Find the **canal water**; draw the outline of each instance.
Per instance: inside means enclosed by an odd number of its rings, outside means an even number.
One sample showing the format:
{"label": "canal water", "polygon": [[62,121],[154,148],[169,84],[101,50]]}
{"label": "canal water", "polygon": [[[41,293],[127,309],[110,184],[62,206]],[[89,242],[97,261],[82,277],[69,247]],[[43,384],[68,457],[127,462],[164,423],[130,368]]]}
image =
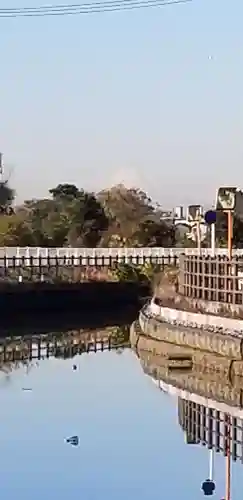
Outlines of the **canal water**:
{"label": "canal water", "polygon": [[[209,450],[200,444],[187,444],[178,414],[178,398],[160,390],[158,383],[145,373],[136,354],[130,349],[86,353],[65,359],[52,357],[28,362],[2,365],[0,375],[0,390],[1,412],[0,439],[1,466],[0,471],[1,493],[3,500],[14,500],[19,497],[28,500],[78,499],[91,500],[135,500],[149,500],[161,498],[193,500],[202,498],[201,484],[208,476]],[[215,475],[216,489],[215,498],[222,499],[225,493],[225,456],[215,453]],[[243,464],[238,459],[232,466],[232,498],[238,500],[242,499],[243,481]],[[71,436],[79,436],[79,446],[68,444],[65,439]]]}

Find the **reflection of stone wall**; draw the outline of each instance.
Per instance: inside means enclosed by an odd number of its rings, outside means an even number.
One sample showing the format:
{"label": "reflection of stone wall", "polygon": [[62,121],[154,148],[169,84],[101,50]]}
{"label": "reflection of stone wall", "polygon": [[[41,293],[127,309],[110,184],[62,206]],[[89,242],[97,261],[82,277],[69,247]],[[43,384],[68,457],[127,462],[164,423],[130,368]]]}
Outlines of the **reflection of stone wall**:
{"label": "reflection of stone wall", "polygon": [[[200,396],[233,406],[243,408],[243,380],[242,385],[233,386],[224,379],[219,376],[216,378],[209,375],[197,375],[190,373],[179,373],[168,370],[168,367],[164,366],[159,366],[141,357],[140,361],[145,373],[152,377],[183,390],[196,394]],[[144,356],[143,352],[140,356]]]}
{"label": "reflection of stone wall", "polygon": [[[149,375],[156,383],[159,388],[178,398],[178,421],[184,432],[185,441],[189,444],[202,444],[224,455],[227,442],[227,434],[226,421],[229,422],[231,436],[230,451],[232,459],[243,461],[243,418],[243,360],[235,360],[208,352],[197,350],[185,345],[177,345],[143,335],[139,326],[139,322],[135,322],[131,327],[130,336],[131,343],[138,356],[145,374]],[[178,361],[179,357],[182,361],[187,357],[192,359],[191,370],[180,368],[180,370],[174,369],[170,362],[173,357]]]}
{"label": "reflection of stone wall", "polygon": [[243,359],[243,339],[242,337],[206,331],[204,330],[173,326],[148,316],[142,310],[139,315],[139,321],[141,329],[144,335],[151,337],[156,340],[159,340],[175,344],[205,351],[235,359]]}
{"label": "reflection of stone wall", "polygon": [[[130,333],[130,338],[132,346],[136,351],[144,371],[152,377],[158,379],[182,389],[220,402],[224,402],[230,405],[242,407],[243,401],[243,361],[239,361],[217,355],[207,352],[193,349],[186,346],[177,345],[147,337],[141,334],[138,322],[132,325]],[[181,371],[180,372],[171,370],[171,362],[169,358],[175,356],[189,356],[192,360],[192,367],[189,373]]]}

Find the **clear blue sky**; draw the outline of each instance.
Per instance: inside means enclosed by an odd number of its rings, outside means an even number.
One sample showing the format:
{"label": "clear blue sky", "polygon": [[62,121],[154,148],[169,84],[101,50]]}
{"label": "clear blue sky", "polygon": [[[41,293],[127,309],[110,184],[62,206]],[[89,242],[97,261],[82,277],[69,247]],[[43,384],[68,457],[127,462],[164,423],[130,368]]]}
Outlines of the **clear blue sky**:
{"label": "clear blue sky", "polygon": [[[120,182],[139,185],[166,207],[191,202],[210,203],[214,199],[216,186],[227,184],[243,186],[243,92],[243,32],[242,28],[243,0],[195,0],[190,4],[166,6],[156,9],[57,18],[25,19],[0,19],[1,69],[0,90],[0,149],[4,152],[7,169],[14,166],[11,182],[16,187],[19,200],[46,195],[49,188],[60,182],[73,182],[82,187],[95,190]],[[0,0],[0,7],[23,6],[25,0]],[[29,5],[41,5],[41,0],[32,0]]]}

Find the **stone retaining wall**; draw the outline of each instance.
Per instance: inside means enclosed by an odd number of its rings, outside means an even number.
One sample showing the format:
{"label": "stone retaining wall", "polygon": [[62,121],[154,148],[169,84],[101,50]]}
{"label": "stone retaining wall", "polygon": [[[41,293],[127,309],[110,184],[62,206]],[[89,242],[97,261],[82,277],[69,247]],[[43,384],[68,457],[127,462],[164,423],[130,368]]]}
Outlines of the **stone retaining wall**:
{"label": "stone retaining wall", "polygon": [[216,332],[222,332],[234,335],[241,335],[243,338],[243,320],[239,319],[220,316],[197,312],[194,312],[168,307],[159,306],[155,304],[153,298],[147,308],[147,312],[155,317],[161,318],[164,322],[178,326],[197,328],[204,330]]}

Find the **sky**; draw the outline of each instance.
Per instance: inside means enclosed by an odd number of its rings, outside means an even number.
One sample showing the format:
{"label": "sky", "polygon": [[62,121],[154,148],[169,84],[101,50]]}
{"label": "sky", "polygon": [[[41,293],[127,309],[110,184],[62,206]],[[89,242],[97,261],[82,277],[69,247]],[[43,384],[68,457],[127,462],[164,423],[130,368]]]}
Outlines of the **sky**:
{"label": "sky", "polygon": [[[12,172],[10,182],[17,192],[17,201],[47,195],[49,189],[61,182],[75,183],[78,187],[94,191],[122,182],[129,186],[138,186],[166,208],[192,203],[213,204],[215,199],[216,188],[222,185],[243,186],[243,143],[242,139],[243,121],[243,34],[242,30],[243,0],[194,0],[190,3],[143,10],[63,17],[0,19],[1,68],[0,93],[0,149],[4,154],[6,177]],[[24,0],[0,0],[0,8],[24,6]],[[41,0],[28,0],[31,6],[41,5]]]}

